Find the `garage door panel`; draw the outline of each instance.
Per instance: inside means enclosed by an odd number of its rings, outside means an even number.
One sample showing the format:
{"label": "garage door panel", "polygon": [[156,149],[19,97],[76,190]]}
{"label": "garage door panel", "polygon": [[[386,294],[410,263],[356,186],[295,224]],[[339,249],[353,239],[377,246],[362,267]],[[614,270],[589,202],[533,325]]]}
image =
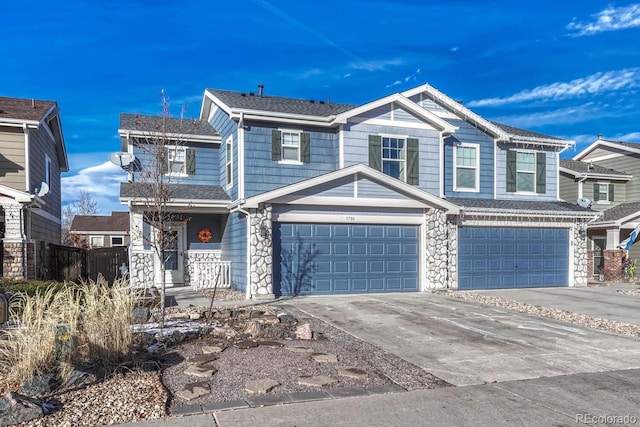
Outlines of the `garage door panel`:
{"label": "garage door panel", "polygon": [[568,286],[569,258],[568,229],[542,228],[506,228],[460,227],[459,232],[459,289],[478,289],[526,287]]}
{"label": "garage door panel", "polygon": [[[320,224],[319,224],[274,223],[274,290],[277,295],[291,295],[294,290],[301,287],[291,283],[302,275],[309,283],[300,290],[301,294],[319,293],[323,294],[364,292],[417,291],[419,287],[419,226],[409,225]],[[301,247],[313,255],[312,260],[302,260],[295,254]],[[297,269],[292,263],[298,262],[309,269],[306,273],[289,271]],[[307,234],[299,233],[298,229],[302,230]]]}

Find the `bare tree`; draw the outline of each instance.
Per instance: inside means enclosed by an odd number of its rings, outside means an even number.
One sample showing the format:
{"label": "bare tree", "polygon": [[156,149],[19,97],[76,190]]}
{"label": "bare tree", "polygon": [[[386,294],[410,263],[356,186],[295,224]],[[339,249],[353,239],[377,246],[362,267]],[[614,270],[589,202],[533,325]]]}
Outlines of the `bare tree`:
{"label": "bare tree", "polygon": [[160,288],[160,308],[161,312],[160,327],[164,327],[167,265],[176,262],[179,255],[176,249],[178,234],[173,228],[175,222],[184,220],[183,214],[170,205],[184,168],[196,167],[188,163],[193,160],[184,146],[184,136],[193,126],[194,121],[184,119],[184,107],[179,119],[172,117],[169,110],[169,101],[163,90],[161,94],[162,111],[159,117],[137,115],[135,121],[135,129],[142,130],[143,136],[132,138],[131,143],[138,151],[140,163],[135,166],[133,188],[135,201],[132,207],[142,213],[143,220],[150,230],[142,235],[145,245],[151,247],[157,260],[159,260]]}
{"label": "bare tree", "polygon": [[86,246],[86,239],[84,239],[79,236],[73,235],[70,231],[73,220],[76,215],[98,215],[100,212],[97,203],[87,191],[82,191],[77,199],[72,204],[65,207],[62,217],[62,244],[70,246],[82,247]]}

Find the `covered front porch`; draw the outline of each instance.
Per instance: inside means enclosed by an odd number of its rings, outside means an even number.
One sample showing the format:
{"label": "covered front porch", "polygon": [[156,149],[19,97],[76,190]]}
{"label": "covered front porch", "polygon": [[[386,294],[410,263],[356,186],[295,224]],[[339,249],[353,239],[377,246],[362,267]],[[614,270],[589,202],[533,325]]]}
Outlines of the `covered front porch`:
{"label": "covered front porch", "polygon": [[177,287],[190,286],[195,289],[210,288],[231,288],[231,262],[224,258],[222,247],[223,238],[229,215],[228,206],[228,196],[216,186],[178,185],[172,189],[172,197],[163,207],[139,197],[129,199],[130,225],[131,244],[129,249],[130,267],[130,281],[133,286],[144,287]]}

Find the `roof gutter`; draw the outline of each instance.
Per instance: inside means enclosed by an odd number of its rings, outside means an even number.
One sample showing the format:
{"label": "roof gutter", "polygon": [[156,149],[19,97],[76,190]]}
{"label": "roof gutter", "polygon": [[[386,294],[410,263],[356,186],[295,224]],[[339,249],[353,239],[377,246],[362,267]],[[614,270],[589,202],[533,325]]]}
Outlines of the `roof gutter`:
{"label": "roof gutter", "polygon": [[[573,216],[588,217],[592,217],[597,218],[602,215],[602,213],[593,211],[587,212],[545,211],[538,213],[528,213],[527,216],[544,217],[550,217],[565,216],[569,217]],[[520,210],[499,209],[481,208],[463,208],[465,214],[489,214],[499,216],[513,216],[523,212]]]}

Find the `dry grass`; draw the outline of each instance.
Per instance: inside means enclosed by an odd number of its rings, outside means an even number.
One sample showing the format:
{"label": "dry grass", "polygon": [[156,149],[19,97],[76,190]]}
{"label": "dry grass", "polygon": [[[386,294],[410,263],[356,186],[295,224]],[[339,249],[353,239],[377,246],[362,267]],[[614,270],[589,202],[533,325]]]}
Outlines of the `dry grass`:
{"label": "dry grass", "polygon": [[[11,300],[10,316],[17,328],[4,330],[0,343],[0,375],[6,383],[21,383],[38,373],[54,372],[63,380],[75,365],[84,365],[99,363],[107,366],[124,360],[130,356],[132,342],[131,321],[132,312],[139,295],[139,290],[128,287],[125,282],[117,282],[110,288],[102,278],[95,283],[91,282],[67,287],[62,291],[53,289],[37,293],[32,297],[23,294]],[[67,338],[70,350],[67,357],[56,356],[56,328],[63,324],[68,332]]]}

